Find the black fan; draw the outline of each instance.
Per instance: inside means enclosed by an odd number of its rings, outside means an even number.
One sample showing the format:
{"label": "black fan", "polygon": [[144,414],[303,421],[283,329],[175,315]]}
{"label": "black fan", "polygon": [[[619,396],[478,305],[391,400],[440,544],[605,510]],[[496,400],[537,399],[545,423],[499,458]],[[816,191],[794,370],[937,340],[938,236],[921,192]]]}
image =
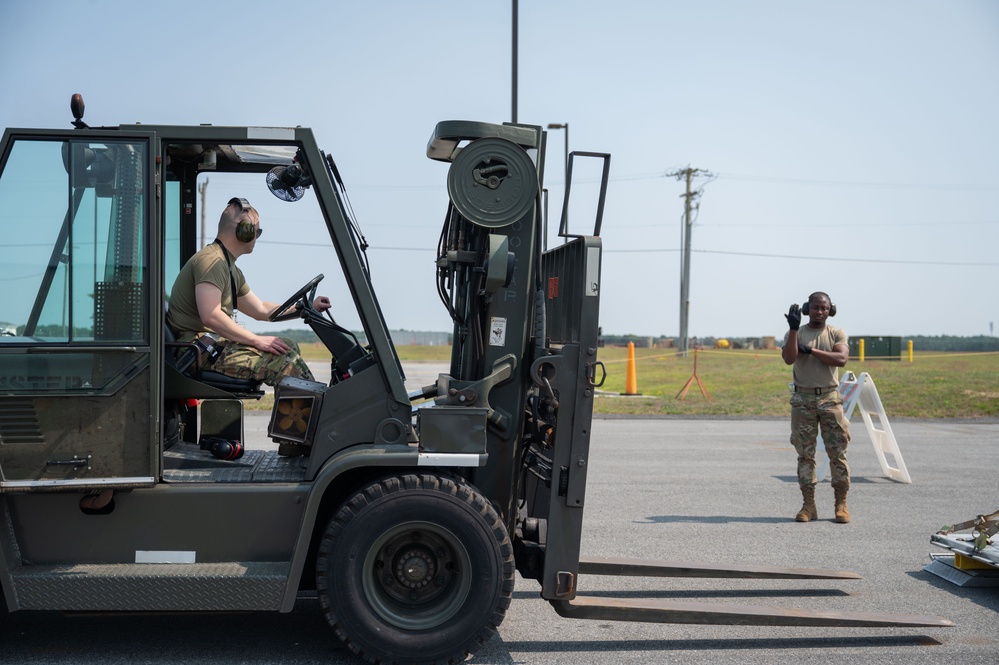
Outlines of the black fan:
{"label": "black fan", "polygon": [[298,201],[303,197],[306,190],[311,184],[311,180],[306,175],[301,166],[297,164],[292,164],[288,166],[278,166],[273,168],[267,173],[266,180],[267,185],[272,194],[283,201],[292,202]]}

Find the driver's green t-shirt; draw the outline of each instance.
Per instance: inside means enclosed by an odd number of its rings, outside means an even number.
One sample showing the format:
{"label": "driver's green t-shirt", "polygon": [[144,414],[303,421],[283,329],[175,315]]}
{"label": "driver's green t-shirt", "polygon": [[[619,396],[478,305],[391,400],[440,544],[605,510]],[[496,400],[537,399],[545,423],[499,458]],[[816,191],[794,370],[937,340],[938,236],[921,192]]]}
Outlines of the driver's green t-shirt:
{"label": "driver's green t-shirt", "polygon": [[[232,290],[230,286],[230,269],[224,253],[229,254],[219,243],[213,243],[208,245],[194,255],[180,271],[171,291],[167,316],[167,321],[179,339],[189,334],[211,330],[202,323],[198,310],[195,292],[196,284],[209,283],[219,288],[221,292],[221,307],[231,318],[233,314]],[[232,262],[231,276],[236,287],[237,298],[251,292],[242,272],[229,255]]]}

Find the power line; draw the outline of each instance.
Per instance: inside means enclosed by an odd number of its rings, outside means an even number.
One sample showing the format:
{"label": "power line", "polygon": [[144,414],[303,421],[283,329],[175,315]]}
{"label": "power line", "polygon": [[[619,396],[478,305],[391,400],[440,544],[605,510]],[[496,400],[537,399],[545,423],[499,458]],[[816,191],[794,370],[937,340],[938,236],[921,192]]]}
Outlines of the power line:
{"label": "power line", "polygon": [[[874,228],[889,227],[896,228],[901,227],[905,228],[925,226],[942,227],[961,225],[999,225],[999,221],[936,221],[932,222],[859,223],[837,223],[836,228]],[[764,228],[795,228],[804,230],[813,229],[819,230],[828,228],[827,224],[792,223],[782,224],[721,224],[710,222],[700,227],[707,230],[719,228],[742,228],[748,230],[754,230]],[[614,229],[655,228],[660,228],[661,224],[652,223],[648,224],[615,224]],[[371,226],[395,226],[413,228],[412,224],[371,224]]]}
{"label": "power line", "polygon": [[[691,249],[695,253],[729,255],[766,258],[816,261],[823,260],[834,260],[838,262],[921,265],[951,266],[964,267],[999,267],[999,263],[970,262],[928,261],[881,259],[871,259],[840,257],[786,255],[746,252],[740,252],[717,250]],[[603,253],[672,253],[682,251],[677,248],[612,249],[604,248]]]}
{"label": "power line", "polygon": [[[692,253],[731,255],[763,258],[816,261],[821,260],[834,260],[840,262],[850,262],[884,264],[928,265],[939,266],[972,267],[999,267],[999,263],[969,262],[926,261],[837,257],[833,259],[827,256],[808,256],[788,255],[701,249],[692,249]],[[630,249],[614,249],[605,247],[602,253],[620,253],[625,254],[648,253],[678,253],[683,251],[679,248],[652,248]],[[431,253],[437,251],[431,248],[384,246],[371,245],[368,249],[378,251],[393,251]],[[309,243],[278,241],[268,241],[266,245],[297,246],[315,248],[315,243]]]}
{"label": "power line", "polygon": [[[816,186],[859,187],[866,188],[901,189],[921,189],[971,191],[994,191],[999,190],[999,184],[989,183],[956,184],[938,183],[914,183],[847,181],[793,178],[777,176],[720,173],[715,176],[721,180],[739,180],[770,183],[781,183]],[[634,181],[647,180],[671,177],[674,172],[663,172],[619,176],[609,179],[613,181]],[[587,182],[587,179],[581,179],[580,182]],[[598,182],[596,178],[591,182]]]}
{"label": "power line", "polygon": [[[928,261],[896,260],[888,259],[864,259],[844,257],[836,257],[834,261],[841,262],[876,263],[887,264],[927,265],[954,266],[999,267],[999,263]],[[831,257],[811,257],[787,255],[775,255],[759,253],[724,251],[718,250],[694,250],[706,253],[729,255],[804,260],[812,261],[826,259]]]}
{"label": "power line", "polygon": [[[852,227],[861,227],[865,228],[878,227],[907,227],[926,226],[941,227],[957,225],[999,225],[999,221],[936,221],[934,222],[912,222],[878,223],[836,224],[837,228]],[[712,223],[704,226],[704,228],[744,228],[748,230],[763,228],[772,228],[827,229],[828,225],[795,223],[787,224],[718,224]]]}
{"label": "power line", "polygon": [[[745,181],[766,183],[838,187],[855,187],[875,189],[918,189],[944,191],[999,191],[999,184],[991,183],[967,183],[969,184],[881,182],[847,181],[793,178],[777,176],[720,173],[715,176],[720,180]],[[441,190],[441,185],[376,185],[354,184],[350,186],[351,191],[400,191]],[[674,172],[656,172],[617,176],[609,178],[609,182],[623,182],[655,180],[671,177]],[[574,184],[592,184],[601,182],[600,178],[583,178],[574,178]],[[564,185],[564,183],[552,182],[552,185]]]}
{"label": "power line", "polygon": [[999,184],[953,184],[931,183],[904,183],[820,180],[765,176],[758,176],[739,174],[719,174],[719,178],[723,179],[810,185],[896,189],[924,189],[947,190],[976,191],[990,191],[999,190]]}

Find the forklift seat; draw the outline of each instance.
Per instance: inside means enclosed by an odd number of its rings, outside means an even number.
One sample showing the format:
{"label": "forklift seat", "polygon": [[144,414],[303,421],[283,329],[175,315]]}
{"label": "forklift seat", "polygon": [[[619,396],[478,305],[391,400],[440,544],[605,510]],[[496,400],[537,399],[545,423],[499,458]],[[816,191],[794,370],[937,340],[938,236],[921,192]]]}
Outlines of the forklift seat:
{"label": "forklift seat", "polygon": [[166,378],[168,395],[172,397],[203,399],[225,397],[260,399],[264,393],[260,388],[261,380],[236,378],[217,372],[204,369],[201,357],[201,351],[195,343],[182,343],[177,341],[176,335],[169,325],[164,322],[165,355],[167,368]]}

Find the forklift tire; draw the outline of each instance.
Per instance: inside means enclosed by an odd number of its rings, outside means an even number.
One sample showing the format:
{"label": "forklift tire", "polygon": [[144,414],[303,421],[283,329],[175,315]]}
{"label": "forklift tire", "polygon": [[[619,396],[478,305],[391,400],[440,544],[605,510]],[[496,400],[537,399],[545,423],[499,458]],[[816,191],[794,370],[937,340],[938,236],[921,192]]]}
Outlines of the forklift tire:
{"label": "forklift tire", "polygon": [[460,662],[490,639],[502,621],[512,598],[515,570],[513,550],[507,530],[493,507],[480,493],[460,478],[434,474],[388,476],[350,497],[331,519],[320,545],[317,558],[317,589],[324,615],[338,637],[351,651],[370,662]]}

